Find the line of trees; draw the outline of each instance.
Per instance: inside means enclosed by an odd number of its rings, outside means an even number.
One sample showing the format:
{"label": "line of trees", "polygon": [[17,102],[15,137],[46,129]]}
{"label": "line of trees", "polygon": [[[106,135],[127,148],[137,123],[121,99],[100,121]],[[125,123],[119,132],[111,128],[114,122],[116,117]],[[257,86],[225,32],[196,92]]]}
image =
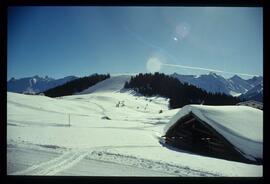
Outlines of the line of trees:
{"label": "line of trees", "polygon": [[239,102],[240,102],[240,98],[230,96],[222,93],[209,93],[203,90],[192,85],[186,83],[182,83],[177,79],[167,75],[157,72],[153,74],[149,73],[144,74],[140,73],[141,74],[131,77],[130,81],[125,83],[124,87],[127,88],[132,89],[137,92],[143,95],[148,96],[152,96],[157,95],[169,98],[169,102],[170,108],[179,108],[189,104],[195,104],[216,105],[234,105]]}
{"label": "line of trees", "polygon": [[69,95],[80,92],[94,85],[99,82],[104,80],[108,78],[110,78],[110,74],[94,74],[92,75],[76,79],[68,82],[62,85],[50,89],[43,92],[45,96],[54,97],[64,96]]}

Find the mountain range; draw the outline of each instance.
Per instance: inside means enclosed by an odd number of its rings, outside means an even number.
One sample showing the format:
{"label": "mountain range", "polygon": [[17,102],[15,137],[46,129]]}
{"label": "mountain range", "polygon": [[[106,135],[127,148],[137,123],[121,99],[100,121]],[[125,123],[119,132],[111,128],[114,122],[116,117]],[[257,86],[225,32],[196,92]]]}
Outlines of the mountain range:
{"label": "mountain range", "polygon": [[22,93],[34,94],[45,91],[46,90],[61,85],[70,81],[79,78],[75,76],[68,76],[63,78],[57,79],[51,78],[47,76],[45,77],[44,78],[37,75],[36,75],[32,77],[21,78],[19,79],[11,78],[7,83],[7,91],[11,92]]}
{"label": "mountain range", "polygon": [[[183,75],[175,73],[171,74],[172,77],[176,78],[182,82],[190,84],[202,89],[208,92],[215,93],[223,93],[228,95],[237,96],[241,98],[240,99],[261,101],[262,103],[263,97],[263,76],[255,76],[252,78],[246,80],[236,75],[230,78],[226,79],[224,77],[213,72],[209,72],[211,73],[200,75]],[[79,78],[75,76],[69,76],[62,78],[58,79],[54,79],[47,76],[43,78],[36,75],[32,77],[23,78],[19,79],[11,78],[7,83],[7,91],[21,93],[30,93],[35,94],[61,85],[70,81]]]}
{"label": "mountain range", "polygon": [[197,75],[183,75],[175,73],[171,75],[172,77],[176,78],[181,81],[181,82],[190,84],[202,89],[203,89],[208,92],[215,93],[224,93],[228,95],[237,96],[238,96],[243,99],[247,100],[251,100],[262,101],[263,93],[263,77],[261,76],[254,76],[253,78],[245,80],[240,77],[236,75],[228,79],[226,79],[220,75],[215,74],[217,73],[210,72],[209,74]]}
{"label": "mountain range", "polygon": [[261,81],[262,82],[258,84],[248,91],[239,97],[245,98],[243,99],[248,99],[262,102],[263,100],[263,82]]}

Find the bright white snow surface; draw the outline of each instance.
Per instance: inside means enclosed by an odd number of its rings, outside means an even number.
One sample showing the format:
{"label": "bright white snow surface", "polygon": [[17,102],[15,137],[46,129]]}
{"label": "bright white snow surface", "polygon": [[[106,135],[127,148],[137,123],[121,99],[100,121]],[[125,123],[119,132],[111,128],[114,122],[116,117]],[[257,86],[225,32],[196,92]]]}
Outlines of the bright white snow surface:
{"label": "bright white snow surface", "polygon": [[[88,89],[89,94],[75,95],[56,98],[51,98],[43,96],[25,95],[7,92],[7,160],[8,174],[15,175],[66,175],[87,175],[94,176],[102,174],[106,176],[123,175],[141,176],[143,171],[148,176],[156,176],[160,174],[168,176],[262,176],[262,166],[230,161],[197,155],[170,148],[160,144],[160,138],[163,134],[164,127],[180,109],[168,110],[168,99],[157,97],[148,98],[136,94],[132,91],[120,90],[129,76],[114,76]],[[105,167],[113,168],[117,163],[122,172],[116,172]],[[99,170],[103,168],[103,172],[94,172],[95,165]],[[69,114],[71,123],[69,127]]]}
{"label": "bright white snow surface", "polygon": [[106,80],[102,81],[91,87],[77,94],[87,94],[95,92],[116,92],[121,90],[124,86],[125,82],[130,80],[131,76],[132,75],[122,75],[118,76],[114,76]]}
{"label": "bright white snow surface", "polygon": [[191,112],[206,123],[212,127],[218,132],[222,135],[242,153],[246,157],[250,159],[257,158],[262,158],[263,142],[263,111],[251,107],[245,106],[217,106],[195,105],[187,105],[180,110],[170,121],[164,129],[164,133],[174,124],[180,119]]}

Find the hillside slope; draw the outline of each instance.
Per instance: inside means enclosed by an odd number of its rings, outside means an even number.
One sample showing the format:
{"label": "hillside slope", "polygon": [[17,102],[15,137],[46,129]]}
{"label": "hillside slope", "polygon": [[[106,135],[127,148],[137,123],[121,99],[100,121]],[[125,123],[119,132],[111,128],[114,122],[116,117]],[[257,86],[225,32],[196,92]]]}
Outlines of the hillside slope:
{"label": "hillside slope", "polygon": [[[7,110],[7,138],[8,150],[15,152],[22,148],[30,150],[23,155],[19,154],[14,154],[12,169],[8,162],[8,167],[12,175],[19,175],[23,174],[28,175],[36,174],[43,175],[61,175],[68,170],[70,175],[76,174],[71,171],[88,160],[95,160],[101,162],[99,169],[104,171],[103,174],[109,176],[112,174],[102,163],[107,162],[130,167],[142,168],[149,171],[149,175],[154,172],[161,172],[165,175],[184,176],[262,176],[262,166],[258,166],[202,156],[172,149],[159,143],[164,127],[178,110],[168,110],[168,101],[163,98],[135,96],[128,91],[124,92],[112,92],[97,90],[100,92],[88,94],[67,96],[59,98],[51,98],[43,96],[37,96],[8,93]],[[43,156],[46,152],[51,153],[58,153],[42,160],[41,162],[40,157],[31,157],[32,150],[40,151]],[[84,167],[82,172],[77,171],[76,175],[96,175]],[[23,162],[29,164],[29,168],[25,168],[17,167],[17,162]],[[120,101],[124,104],[117,107],[116,104]],[[12,155],[8,154],[8,160]],[[163,112],[159,113],[160,108]],[[69,115],[70,117],[70,127],[69,124]]]}
{"label": "hillside slope", "polygon": [[93,86],[89,87],[90,88],[83,90],[82,92],[76,93],[79,94],[86,94],[96,92],[116,92],[121,90],[124,86],[125,82],[130,80],[131,76],[132,75],[120,75],[118,76],[111,76],[111,78],[105,80],[100,82]]}

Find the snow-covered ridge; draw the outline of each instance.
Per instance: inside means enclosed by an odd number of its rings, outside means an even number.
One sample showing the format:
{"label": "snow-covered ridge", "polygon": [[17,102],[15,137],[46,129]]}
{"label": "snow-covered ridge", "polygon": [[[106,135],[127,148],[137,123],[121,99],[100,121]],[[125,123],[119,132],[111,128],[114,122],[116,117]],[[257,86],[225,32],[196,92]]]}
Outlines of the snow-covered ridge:
{"label": "snow-covered ridge", "polygon": [[262,102],[263,100],[263,82],[261,81],[262,82],[258,84],[245,93],[240,96],[240,97],[245,99],[258,101]]}
{"label": "snow-covered ridge", "polygon": [[180,110],[169,122],[164,129],[164,135],[170,127],[174,124],[182,117],[192,112],[194,114],[199,118],[212,127],[218,132],[222,135],[232,144],[242,152],[248,159],[255,158],[262,158],[263,134],[263,111],[251,107],[243,106],[216,106],[194,105],[187,105]]}
{"label": "snow-covered ridge", "polygon": [[109,78],[96,84],[97,85],[92,86],[85,90],[81,92],[77,93],[78,94],[86,94],[96,92],[94,93],[101,92],[116,92],[121,90],[122,89],[123,89],[125,82],[130,80],[131,76],[132,75],[114,75],[116,76],[112,76]]}
{"label": "snow-covered ridge", "polygon": [[219,92],[220,93],[224,93],[228,95],[237,96],[239,96],[245,93],[246,93],[254,87],[263,82],[263,77],[261,76],[245,80],[240,77],[236,75],[228,79],[226,79],[220,75],[218,75],[212,72],[208,73],[210,74],[198,75],[200,76],[190,75],[182,75],[175,73],[171,75],[171,76],[176,78],[182,82],[191,84],[199,88],[201,88],[207,91],[208,92],[215,93]]}
{"label": "snow-covered ridge", "polygon": [[[228,79],[223,78],[221,75],[218,75],[213,72],[208,73],[210,74],[198,75],[182,75],[175,73],[170,76],[177,78],[182,82],[188,83],[212,93],[224,93],[228,95],[235,96],[240,96],[249,100],[253,100],[262,101],[263,91],[262,83],[264,78],[260,76],[245,80],[240,77],[236,75]],[[72,76],[65,77],[61,79],[54,79],[47,76],[43,78],[36,75],[36,76],[26,78],[18,79],[13,78],[8,81],[8,91],[12,92],[23,93],[36,93],[41,92],[46,90],[63,84],[78,77]],[[137,75],[138,73],[122,73],[117,74],[111,74],[111,80],[110,80],[95,87],[91,87],[77,94],[84,94],[91,93],[95,91],[115,91],[119,90],[124,86],[124,82],[129,80],[131,76]],[[112,83],[109,88],[108,83]],[[97,89],[102,87],[102,90]]]}

